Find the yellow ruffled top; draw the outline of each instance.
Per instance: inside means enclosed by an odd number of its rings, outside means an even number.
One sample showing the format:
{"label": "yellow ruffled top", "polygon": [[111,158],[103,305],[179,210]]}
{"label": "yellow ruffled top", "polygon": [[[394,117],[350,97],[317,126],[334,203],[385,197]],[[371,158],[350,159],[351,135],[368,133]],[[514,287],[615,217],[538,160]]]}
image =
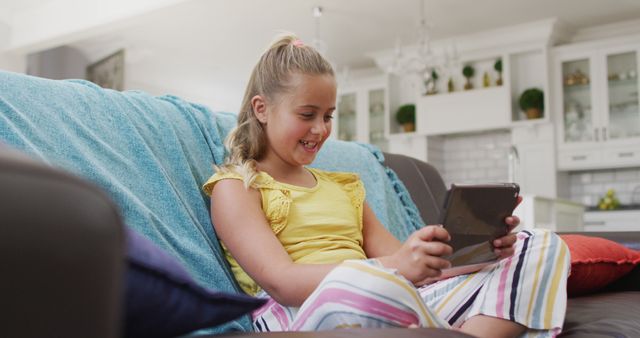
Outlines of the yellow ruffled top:
{"label": "yellow ruffled top", "polygon": [[[366,259],[363,248],[362,221],[365,189],[357,174],[340,172],[330,172],[311,168],[307,169],[316,177],[316,186],[309,188],[278,182],[265,172],[259,172],[252,186],[261,192],[262,209],[272,230],[294,262],[311,264],[338,263],[348,259]],[[235,277],[243,290],[249,294],[254,295],[260,291],[259,287],[241,268],[222,243],[226,258],[229,262]],[[242,180],[242,176],[236,173],[228,172],[223,174],[214,174],[202,187],[209,196],[216,182],[225,179],[235,179]],[[239,228],[243,225],[237,224]]]}

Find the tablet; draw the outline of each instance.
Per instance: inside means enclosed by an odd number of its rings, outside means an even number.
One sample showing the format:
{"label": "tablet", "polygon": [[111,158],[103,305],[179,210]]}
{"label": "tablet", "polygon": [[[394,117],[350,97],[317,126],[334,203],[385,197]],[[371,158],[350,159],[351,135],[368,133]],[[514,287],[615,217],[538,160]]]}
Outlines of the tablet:
{"label": "tablet", "polygon": [[517,204],[519,192],[519,186],[515,183],[498,183],[496,184],[484,184],[468,185],[452,184],[451,188],[447,193],[441,223],[451,236],[451,240],[448,244],[453,248],[453,253],[445,258],[451,262],[452,268],[442,272],[444,277],[457,274],[477,271],[486,265],[496,261],[498,257],[494,255],[492,241],[507,234],[509,229],[504,219],[511,215]]}

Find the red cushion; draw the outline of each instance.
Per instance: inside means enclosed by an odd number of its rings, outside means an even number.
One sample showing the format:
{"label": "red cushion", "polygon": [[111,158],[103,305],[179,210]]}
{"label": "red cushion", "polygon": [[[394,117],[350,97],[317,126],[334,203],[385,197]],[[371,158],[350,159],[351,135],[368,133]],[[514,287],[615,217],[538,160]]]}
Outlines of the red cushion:
{"label": "red cushion", "polygon": [[636,265],[640,263],[640,252],[629,249],[618,243],[603,238],[580,235],[560,235],[568,246],[571,254],[571,273],[568,279],[567,290],[569,296],[574,296],[586,294],[602,288],[615,281],[631,271]]}

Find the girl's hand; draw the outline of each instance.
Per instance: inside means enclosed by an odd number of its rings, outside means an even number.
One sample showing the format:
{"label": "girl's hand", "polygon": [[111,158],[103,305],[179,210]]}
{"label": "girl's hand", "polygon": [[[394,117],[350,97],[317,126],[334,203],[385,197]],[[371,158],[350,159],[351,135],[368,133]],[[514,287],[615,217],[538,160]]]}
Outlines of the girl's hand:
{"label": "girl's hand", "polygon": [[[510,257],[514,254],[514,250],[513,246],[517,240],[516,233],[511,233],[520,223],[520,219],[516,216],[513,215],[506,217],[505,222],[508,227],[508,234],[504,236],[493,241],[494,251],[501,259]],[[522,202],[522,196],[518,196],[516,206]]]}
{"label": "girl's hand", "polygon": [[446,230],[440,226],[430,225],[416,231],[407,239],[399,249],[386,260],[382,260],[383,264],[388,267],[397,269],[397,271],[414,284],[419,283],[429,278],[437,277],[441,274],[441,270],[450,267],[450,262],[440,256],[452,254],[452,248],[448,245],[444,243],[450,240],[450,236]]}

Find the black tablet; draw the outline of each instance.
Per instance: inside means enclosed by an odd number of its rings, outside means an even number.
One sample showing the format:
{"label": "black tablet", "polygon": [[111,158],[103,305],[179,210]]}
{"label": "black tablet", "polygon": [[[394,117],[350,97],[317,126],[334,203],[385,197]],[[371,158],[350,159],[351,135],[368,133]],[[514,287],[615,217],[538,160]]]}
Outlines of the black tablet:
{"label": "black tablet", "polygon": [[517,204],[519,192],[519,186],[515,183],[500,183],[496,184],[487,184],[465,185],[453,184],[447,194],[441,223],[451,236],[451,240],[448,244],[453,247],[453,254],[445,258],[451,261],[452,267],[480,264],[493,261],[497,259],[493,251],[492,240],[508,234],[508,226],[505,222],[505,218],[511,215]]}

